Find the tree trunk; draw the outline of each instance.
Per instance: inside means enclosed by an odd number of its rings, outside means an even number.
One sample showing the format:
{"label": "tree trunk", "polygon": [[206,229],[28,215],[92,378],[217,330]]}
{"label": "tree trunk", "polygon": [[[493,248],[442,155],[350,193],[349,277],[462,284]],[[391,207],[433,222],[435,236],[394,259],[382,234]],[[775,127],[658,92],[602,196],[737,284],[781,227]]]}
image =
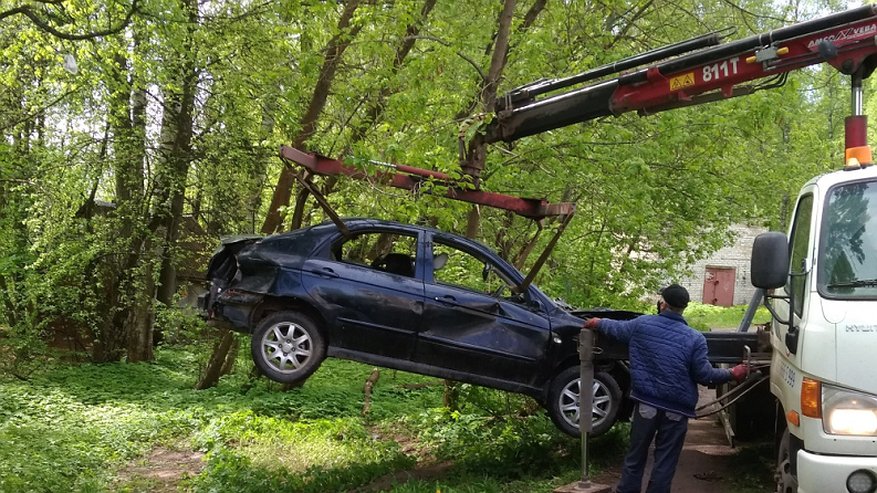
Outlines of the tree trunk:
{"label": "tree trunk", "polygon": [[[155,282],[153,274],[152,241],[148,239],[144,245],[142,258],[145,262],[142,267],[133,269],[138,274],[131,274],[140,278],[142,289],[134,298],[127,310],[127,316],[125,320],[125,327],[127,335],[127,362],[136,362],[150,361],[154,360],[153,347],[154,305]],[[135,286],[139,283],[131,283]]]}
{"label": "tree trunk", "polygon": [[204,374],[196,385],[196,389],[201,390],[213,387],[217,384],[218,380],[222,374],[222,370],[226,364],[227,356],[236,338],[231,330],[227,329],[221,329],[221,338],[215,347]]}
{"label": "tree trunk", "polygon": [[[135,234],[138,225],[143,219],[145,139],[145,120],[146,98],[145,89],[134,71],[129,69],[129,60],[119,53],[113,61],[107,82],[110,92],[109,120],[108,125],[114,135],[114,145],[115,207],[113,214],[116,220],[116,229],[113,235],[117,243],[110,255],[98,261],[92,270],[95,281],[100,285],[104,319],[99,321],[92,350],[92,360],[98,362],[114,361],[123,355],[130,342],[127,326],[129,310],[133,310],[131,320],[149,320],[148,310],[142,310],[134,317],[138,296],[130,296],[133,269],[139,262],[143,240],[141,233]],[[139,38],[135,29],[134,34],[134,47],[139,46]],[[139,351],[131,351],[135,356]]]}
{"label": "tree trunk", "polygon": [[[330,39],[325,49],[325,55],[314,91],[307,109],[300,121],[301,131],[293,140],[292,147],[301,148],[315,132],[318,119],[323,110],[343,54],[359,30],[361,26],[351,26],[351,21],[355,12],[359,5],[360,0],[351,0],[346,3],[338,23],[337,34]],[[261,229],[262,234],[270,234],[278,231],[282,224],[280,209],[289,205],[293,185],[295,180],[292,169],[285,165],[281,170],[278,180],[273,192],[267,215]]]}
{"label": "tree trunk", "polygon": [[160,195],[156,208],[158,228],[164,229],[164,239],[161,254],[162,262],[157,299],[166,305],[170,305],[177,290],[176,268],[174,256],[174,250],[180,234],[180,227],[184,206],[186,180],[192,157],[191,146],[193,131],[193,119],[197,74],[193,52],[195,31],[198,27],[198,0],[183,0],[189,15],[188,31],[177,72],[173,77],[179,84],[180,92],[172,95],[166,103],[162,134],[168,137],[162,141],[163,157],[165,162],[164,183],[159,183]]}
{"label": "tree trunk", "polygon": [[240,346],[240,339],[233,334],[233,341],[230,347],[227,352],[225,359],[220,371],[220,375],[222,376],[230,374],[234,369],[235,363]]}
{"label": "tree trunk", "polygon": [[[503,7],[498,20],[498,27],[489,69],[486,76],[482,81],[480,89],[482,111],[492,113],[495,107],[497,89],[507,61],[511,26],[517,0],[505,0]],[[475,187],[480,187],[480,180],[486,160],[487,151],[484,136],[479,132],[470,141],[464,144],[465,151],[461,167],[464,173],[474,178]],[[480,228],[480,210],[473,206],[468,217],[466,232],[474,238]]]}
{"label": "tree trunk", "polygon": [[[512,21],[517,0],[505,0],[498,21],[497,34],[494,39],[490,66],[479,87],[480,103],[483,112],[492,113],[495,107],[497,89],[508,59]],[[481,133],[477,133],[470,141],[461,143],[464,151],[460,165],[464,173],[472,177],[476,188],[480,187],[480,181],[486,160],[487,148],[484,137]],[[472,205],[467,218],[466,237],[477,238],[481,224],[481,212],[479,206]],[[528,11],[518,32],[522,33],[532,25],[545,5],[545,0],[537,0]],[[457,406],[458,392],[457,387],[446,380],[443,400],[448,407],[453,409]]]}
{"label": "tree trunk", "polygon": [[[415,45],[422,27],[426,22],[437,1],[435,0],[425,0],[418,19],[406,27],[405,35],[396,50],[393,62],[392,70],[386,81],[388,81],[397,74],[402,67],[406,58]],[[367,133],[380,118],[384,110],[386,101],[393,92],[390,84],[386,84],[380,90],[377,96],[368,101],[364,117],[354,126],[350,141],[354,144],[364,139]]]}
{"label": "tree trunk", "polygon": [[361,413],[362,416],[366,416],[370,413],[371,403],[372,391],[380,377],[380,371],[378,368],[374,368],[365,382],[363,391],[364,395],[363,407]]}

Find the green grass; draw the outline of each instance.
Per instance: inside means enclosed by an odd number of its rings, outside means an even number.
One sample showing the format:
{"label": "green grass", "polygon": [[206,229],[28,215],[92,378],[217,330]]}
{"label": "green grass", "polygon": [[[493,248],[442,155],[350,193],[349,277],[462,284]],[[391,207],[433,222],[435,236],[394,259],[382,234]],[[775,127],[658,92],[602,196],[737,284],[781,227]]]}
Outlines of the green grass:
{"label": "green grass", "polygon": [[[685,311],[684,315],[689,324],[693,327],[703,331],[714,329],[736,329],[739,325],[747,309],[747,305],[740,305],[729,307],[723,307],[692,302]],[[771,318],[769,313],[764,306],[760,306],[757,311],[753,320],[753,324],[761,324],[769,322]]]}
{"label": "green grass", "polygon": [[[302,386],[285,392],[264,378],[250,383],[248,354],[242,350],[237,372],[223,378],[217,387],[202,391],[192,389],[207,355],[203,345],[159,349],[154,364],[72,364],[49,360],[34,360],[27,380],[0,373],[0,492],[52,492],[151,491],[156,484],[147,477],[128,477],[122,472],[129,464],[141,463],[155,447],[181,448],[205,452],[203,469],[180,483],[181,490],[195,492],[229,491],[250,492],[278,491],[301,492],[343,491],[377,485],[394,492],[465,492],[545,492],[578,479],[579,442],[559,433],[536,402],[522,396],[465,385],[459,386],[461,407],[453,413],[442,406],[442,381],[384,368],[373,390],[370,411],[363,417],[363,386],[373,367],[331,358]],[[593,440],[590,449],[591,471],[617,466],[624,453],[626,426],[622,423],[605,436]],[[694,327],[736,327],[745,307],[723,308],[693,304],[685,314]],[[757,476],[741,478],[740,492],[748,492],[743,483],[761,481],[758,470],[749,468]],[[759,312],[755,322],[768,320],[766,313]],[[763,459],[755,452],[753,464]]]}
{"label": "green grass", "polygon": [[757,443],[744,445],[739,452],[730,458],[731,462],[730,469],[739,472],[733,479],[734,493],[755,493],[773,490],[775,486],[773,476],[776,459],[774,447],[772,441]]}
{"label": "green grass", "polygon": [[[241,355],[240,370],[222,379],[217,387],[202,391],[192,390],[205,355],[196,348],[160,348],[153,364],[63,364],[45,360],[27,381],[0,373],[0,492],[51,492],[150,491],[154,483],[142,476],[119,482],[120,471],[130,464],[140,463],[155,447],[184,448],[205,452],[204,469],[180,485],[184,491],[271,491],[318,492],[351,490],[399,475],[400,479],[385,484],[400,491],[431,491],[434,484],[443,491],[512,491],[546,491],[575,479],[578,457],[578,442],[560,433],[534,401],[521,396],[464,385],[460,387],[462,407],[454,413],[442,407],[442,381],[384,368],[373,392],[370,412],[362,417],[363,386],[373,367],[331,358],[303,386],[283,393],[278,385],[262,379],[248,386],[248,355]],[[617,436],[602,441],[603,453],[612,464],[619,459],[624,440]],[[438,480],[419,477],[417,471],[438,463],[449,464]]]}

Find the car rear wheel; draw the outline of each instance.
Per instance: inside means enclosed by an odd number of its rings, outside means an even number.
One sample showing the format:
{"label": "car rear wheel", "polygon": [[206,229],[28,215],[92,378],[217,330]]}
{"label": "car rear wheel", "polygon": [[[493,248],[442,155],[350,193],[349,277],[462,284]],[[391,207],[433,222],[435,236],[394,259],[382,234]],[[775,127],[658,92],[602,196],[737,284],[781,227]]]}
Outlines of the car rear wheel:
{"label": "car rear wheel", "polygon": [[251,352],[254,363],[262,373],[272,380],[286,384],[296,384],[304,381],[318,368],[325,357],[325,341],[317,325],[312,319],[301,313],[285,311],[271,314],[262,320],[253,333],[251,339]]}
{"label": "car rear wheel", "polygon": [[[550,416],[555,425],[564,432],[572,436],[580,437],[579,418],[580,371],[578,366],[574,366],[562,371],[553,381],[550,389],[547,407]],[[592,427],[591,436],[601,435],[610,429],[615,422],[621,404],[622,394],[619,386],[614,377],[605,372],[595,372],[592,393],[593,404],[592,409]]]}

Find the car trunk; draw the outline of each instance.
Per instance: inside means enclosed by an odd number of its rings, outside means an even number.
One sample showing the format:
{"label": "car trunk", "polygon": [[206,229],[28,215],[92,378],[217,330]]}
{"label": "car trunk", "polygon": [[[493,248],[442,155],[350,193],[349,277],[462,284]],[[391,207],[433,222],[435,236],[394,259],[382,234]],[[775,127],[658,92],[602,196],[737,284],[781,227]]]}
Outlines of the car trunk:
{"label": "car trunk", "polygon": [[207,314],[208,318],[212,317],[211,311],[213,303],[218,295],[233,281],[238,271],[237,254],[244,248],[263,237],[255,235],[244,235],[224,238],[208,264],[207,277],[210,284],[209,291],[199,297],[199,308]]}

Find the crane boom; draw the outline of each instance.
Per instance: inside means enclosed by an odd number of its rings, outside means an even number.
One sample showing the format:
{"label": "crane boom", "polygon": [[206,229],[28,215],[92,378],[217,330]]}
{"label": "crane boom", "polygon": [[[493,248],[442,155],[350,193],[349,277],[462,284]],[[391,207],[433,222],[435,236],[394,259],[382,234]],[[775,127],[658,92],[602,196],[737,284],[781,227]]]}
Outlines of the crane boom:
{"label": "crane boom", "polygon": [[[862,78],[868,77],[877,65],[877,6],[871,5],[845,11],[732,42],[697,48],[685,54],[624,74],[561,94],[536,100],[534,96],[568,86],[570,80],[587,80],[587,77],[560,79],[553,87],[551,81],[531,84],[512,91],[500,101],[495,117],[486,130],[486,142],[510,141],[558,128],[607,116],[617,116],[630,111],[648,114],[669,109],[699,104],[752,93],[761,87],[741,84],[762,79],[777,77],[781,85],[783,76],[793,70],[820,63],[828,63],[846,75]],[[762,88],[773,87],[779,84],[765,84]],[[534,86],[538,87],[538,91],[527,91]],[[602,70],[600,75],[608,75],[608,70]]]}

